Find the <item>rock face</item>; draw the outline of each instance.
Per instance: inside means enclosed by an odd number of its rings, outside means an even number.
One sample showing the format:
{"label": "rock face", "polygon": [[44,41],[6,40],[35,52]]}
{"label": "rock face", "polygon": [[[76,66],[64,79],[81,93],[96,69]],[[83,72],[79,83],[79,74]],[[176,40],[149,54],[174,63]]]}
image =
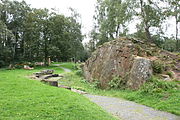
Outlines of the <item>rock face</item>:
{"label": "rock face", "polygon": [[151,61],[147,58],[156,50],[151,47],[154,45],[151,45],[145,50],[142,49],[139,44],[145,44],[141,41],[136,40],[132,39],[122,38],[121,39],[112,41],[107,43],[106,43],[98,48],[86,62],[83,67],[84,75],[86,79],[90,82],[97,81],[97,79],[100,83],[101,88],[106,88],[108,87],[108,83],[116,76],[121,77],[124,82],[125,82],[127,87],[134,89],[137,89],[152,76],[152,72]]}
{"label": "rock face", "polygon": [[128,82],[127,80],[127,85],[128,87],[133,89],[137,89],[148,80],[151,76],[153,71],[152,70],[151,61],[148,59],[141,57],[135,57],[134,60],[134,62],[130,72]]}

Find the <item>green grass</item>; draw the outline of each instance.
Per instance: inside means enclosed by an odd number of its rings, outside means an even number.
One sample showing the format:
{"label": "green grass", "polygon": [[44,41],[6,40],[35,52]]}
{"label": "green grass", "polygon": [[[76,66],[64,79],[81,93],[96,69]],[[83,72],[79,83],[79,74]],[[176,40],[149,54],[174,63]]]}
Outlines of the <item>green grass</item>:
{"label": "green grass", "polygon": [[[80,89],[92,94],[96,94],[101,95],[115,97],[123,98],[131,101],[135,101],[135,102],[149,106],[158,110],[166,111],[177,115],[180,115],[180,90],[179,88],[175,89],[171,89],[170,85],[171,86],[172,86],[177,83],[171,82],[157,82],[153,83],[153,86],[150,83],[146,84],[146,88],[143,88],[137,91],[127,90],[119,90],[115,89],[107,90],[102,90],[94,87],[97,86],[89,83],[81,77],[77,75],[75,70],[74,73],[70,73],[66,74],[65,78],[59,81],[61,85],[62,84],[67,85],[71,87]],[[161,88],[161,86],[164,86],[168,89],[162,88]],[[150,90],[147,92],[145,91]],[[64,63],[67,64],[69,63]],[[155,87],[153,88],[154,85]],[[151,93],[150,91],[151,89]]]}
{"label": "green grass", "polygon": [[66,63],[61,63],[61,65],[59,66],[64,67],[70,69],[73,71],[75,70],[75,63],[69,62],[64,62]]}
{"label": "green grass", "polygon": [[45,68],[43,67],[39,67],[34,70],[24,70],[20,69],[12,70],[0,70],[0,120],[115,120],[115,118],[110,115],[100,108],[100,107],[93,103],[83,96],[78,94],[62,88],[58,88],[47,85],[35,80],[31,80],[26,77],[34,72],[39,71],[43,69],[55,69],[57,73],[62,73],[63,70],[56,67],[49,67]]}

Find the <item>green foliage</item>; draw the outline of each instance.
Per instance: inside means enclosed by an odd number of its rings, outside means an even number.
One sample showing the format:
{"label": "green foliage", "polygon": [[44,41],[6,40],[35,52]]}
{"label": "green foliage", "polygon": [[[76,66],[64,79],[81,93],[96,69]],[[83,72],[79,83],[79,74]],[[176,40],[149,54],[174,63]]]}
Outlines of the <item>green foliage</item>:
{"label": "green foliage", "polygon": [[76,75],[81,76],[83,76],[83,71],[80,69],[76,71]]}
{"label": "green foliage", "polygon": [[1,68],[7,64],[2,60],[0,60],[0,68]]}
{"label": "green foliage", "polygon": [[163,72],[164,70],[164,66],[163,62],[159,60],[155,60],[155,62],[154,60],[152,65],[153,71],[154,73],[158,73],[158,74]]}
{"label": "green foliage", "polygon": [[114,76],[112,80],[108,83],[110,88],[117,89],[125,89],[126,85],[126,83],[124,79],[120,77],[116,76]]}
{"label": "green foliage", "polygon": [[93,79],[93,80],[91,84],[91,88],[92,87],[96,89],[100,88],[101,86],[100,85],[100,81],[97,79]]}
{"label": "green foliage", "polygon": [[96,45],[101,45],[106,42],[114,39],[117,37],[126,35],[128,31],[127,27],[127,23],[132,19],[132,8],[131,10],[129,6],[131,6],[130,1],[130,0],[125,1],[113,0],[99,0],[97,1],[96,10],[96,14],[94,15],[95,23],[95,24],[90,36],[92,39],[90,44],[92,49],[92,52],[95,47],[96,49]]}
{"label": "green foliage", "polygon": [[163,93],[169,90],[177,89],[178,87],[176,83],[159,80],[158,78],[154,77],[152,77],[150,80],[141,87],[140,92],[145,93],[156,95],[158,93]]}
{"label": "green foliage", "polygon": [[80,68],[81,64],[77,64],[76,63],[75,68],[76,72],[75,70],[76,75],[81,76],[79,77],[83,77],[83,71],[81,67]]}
{"label": "green foliage", "polygon": [[169,71],[165,74],[169,75],[169,77],[173,78],[173,73],[170,71]]}
{"label": "green foliage", "polygon": [[78,60],[83,60],[87,59],[86,57],[86,53],[83,46],[82,42],[83,36],[81,32],[81,24],[78,22],[79,18],[78,14],[75,10],[71,9],[72,16],[68,17],[63,16],[65,15],[56,14],[56,11],[51,12],[47,9],[38,9],[32,8],[24,1],[21,2],[17,1],[3,0],[0,4],[0,44],[0,48],[1,52],[0,55],[0,59],[7,64],[7,65],[16,61],[38,61],[45,62],[46,66],[47,64],[49,56],[53,61],[67,61],[73,58],[77,61]]}
{"label": "green foliage", "polygon": [[[89,42],[88,46],[90,52],[94,51],[97,47],[98,46],[103,44],[104,43],[119,37],[126,36],[130,36],[151,42],[151,43],[155,43],[158,47],[171,51],[179,51],[180,49],[180,41],[178,36],[178,32],[179,30],[178,25],[180,20],[180,16],[179,11],[180,7],[179,4],[180,4],[179,0],[162,0],[157,2],[156,0],[146,0],[148,1],[140,0],[137,1],[133,0],[124,0],[126,1],[120,0],[97,0],[96,8],[94,18],[94,27],[91,32],[90,36],[91,40]],[[173,19],[176,29],[174,34],[172,34],[172,37],[167,34],[167,29],[166,31],[165,26],[169,24],[169,22],[168,24],[169,19]],[[130,32],[128,32],[131,28],[131,24],[129,23],[134,23],[136,26],[136,32],[135,32],[131,35],[127,34]],[[139,22],[136,22],[138,18]],[[166,28],[170,30],[170,27]],[[167,36],[169,37],[164,37]]]}
{"label": "green foliage", "polygon": [[176,41],[172,38],[170,39],[166,39],[164,43],[162,44],[162,48],[169,51],[173,52],[176,51]]}

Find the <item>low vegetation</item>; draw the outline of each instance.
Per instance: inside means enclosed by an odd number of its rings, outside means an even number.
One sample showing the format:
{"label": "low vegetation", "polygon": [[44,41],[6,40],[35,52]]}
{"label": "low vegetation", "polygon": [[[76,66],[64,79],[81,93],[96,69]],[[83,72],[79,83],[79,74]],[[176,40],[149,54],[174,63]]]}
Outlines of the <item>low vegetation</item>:
{"label": "low vegetation", "polygon": [[74,88],[79,88],[84,91],[92,94],[96,94],[108,96],[117,97],[122,98],[142,104],[152,107],[158,110],[166,111],[177,115],[180,115],[180,102],[179,104],[180,98],[180,94],[179,83],[177,82],[169,82],[160,80],[159,78],[153,77],[145,84],[139,90],[135,91],[127,89],[115,89],[119,86],[113,85],[119,80],[116,76],[114,79],[110,84],[112,88],[110,89],[102,90],[98,88],[98,83],[95,82],[91,83],[90,83],[83,79],[83,77],[77,75],[75,71],[74,73],[70,73],[66,74],[65,78],[60,81],[61,84],[67,85]]}
{"label": "low vegetation", "polygon": [[20,69],[10,70],[0,69],[0,119],[3,120],[11,120],[9,119],[16,120],[58,120],[114,120],[115,118],[105,112],[99,107],[81,95],[78,94],[65,89],[53,87],[42,83],[38,81],[34,80],[30,80],[27,76],[34,72],[39,71],[43,69],[55,69],[56,73],[61,73],[64,71],[58,67],[54,67],[50,66],[51,67],[39,67],[34,70],[28,71],[30,70],[24,70]]}

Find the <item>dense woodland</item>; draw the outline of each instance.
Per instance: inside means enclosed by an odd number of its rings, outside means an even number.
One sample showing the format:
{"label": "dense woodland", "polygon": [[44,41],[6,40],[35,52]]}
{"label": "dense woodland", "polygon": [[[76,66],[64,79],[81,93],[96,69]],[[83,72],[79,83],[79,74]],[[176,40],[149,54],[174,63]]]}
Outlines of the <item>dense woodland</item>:
{"label": "dense woodland", "polygon": [[35,61],[40,61],[40,62],[44,61],[46,62],[49,56],[53,61],[66,61],[74,59],[79,60],[84,60],[85,56],[83,44],[82,45],[83,36],[81,32],[81,25],[79,21],[79,15],[74,9],[70,8],[71,12],[71,16],[67,17],[63,15],[58,15],[56,10],[51,10],[51,12],[47,9],[40,9],[32,8],[24,1],[20,2],[16,1],[5,0],[1,0],[0,5],[0,62],[0,66],[26,61],[32,62]]}
{"label": "dense woodland", "polygon": [[[20,2],[16,1],[4,0],[0,0],[0,66],[12,64],[19,62],[26,61],[32,62],[39,61],[44,61],[46,64],[49,57],[54,61],[62,61],[79,60],[84,61],[88,56],[88,52],[90,53],[94,51],[96,47],[108,41],[121,37],[133,37],[153,43],[164,49],[168,50],[172,52],[176,52],[180,51],[179,29],[180,19],[180,0],[97,0],[96,8],[94,18],[94,27],[90,33],[91,40],[83,47],[82,41],[84,37],[81,32],[80,16],[75,10],[71,9],[71,14],[70,18],[64,15],[58,14],[56,10],[40,9],[33,8],[24,1]],[[172,28],[168,27],[169,20],[175,27],[175,33],[171,36],[167,35],[167,30]],[[130,26],[133,23],[136,27],[136,32],[130,34],[131,29],[135,29]]]}

